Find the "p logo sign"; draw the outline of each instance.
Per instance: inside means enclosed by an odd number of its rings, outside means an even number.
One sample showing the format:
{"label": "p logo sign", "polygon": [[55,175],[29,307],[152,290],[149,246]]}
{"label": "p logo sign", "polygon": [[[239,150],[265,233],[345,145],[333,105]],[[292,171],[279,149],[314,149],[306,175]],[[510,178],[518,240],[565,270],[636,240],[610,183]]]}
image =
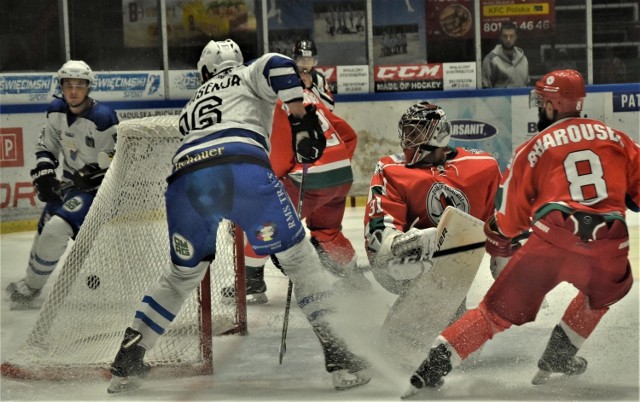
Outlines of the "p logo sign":
{"label": "p logo sign", "polygon": [[12,127],[10,128],[0,128],[0,167],[24,167],[23,140],[22,128],[18,127]]}

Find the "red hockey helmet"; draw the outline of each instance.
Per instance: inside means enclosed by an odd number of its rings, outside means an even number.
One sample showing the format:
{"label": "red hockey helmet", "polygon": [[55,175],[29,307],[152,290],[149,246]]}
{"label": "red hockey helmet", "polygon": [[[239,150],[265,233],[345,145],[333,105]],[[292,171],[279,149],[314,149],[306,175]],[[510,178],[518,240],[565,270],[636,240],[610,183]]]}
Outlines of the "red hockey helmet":
{"label": "red hockey helmet", "polygon": [[577,114],[582,110],[586,93],[584,80],[581,74],[575,70],[566,69],[553,71],[547,74],[537,81],[535,87],[530,94],[530,107],[544,108],[547,101],[551,102],[554,109],[558,111],[558,116]]}

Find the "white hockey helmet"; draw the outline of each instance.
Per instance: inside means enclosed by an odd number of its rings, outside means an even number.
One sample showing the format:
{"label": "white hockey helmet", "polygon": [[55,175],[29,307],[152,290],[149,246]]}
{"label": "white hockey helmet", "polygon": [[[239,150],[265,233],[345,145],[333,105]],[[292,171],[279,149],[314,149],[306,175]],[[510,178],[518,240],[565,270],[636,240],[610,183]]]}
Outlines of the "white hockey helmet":
{"label": "white hockey helmet", "polygon": [[88,64],[83,61],[79,60],[70,60],[65,63],[62,66],[58,71],[58,80],[60,85],[62,84],[62,80],[66,78],[73,79],[78,79],[87,80],[90,88],[92,86],[95,78],[94,74]]}
{"label": "white hockey helmet", "polygon": [[399,136],[401,140],[401,146],[405,155],[407,165],[412,165],[418,163],[434,149],[447,146],[449,142],[451,133],[451,124],[447,119],[444,110],[438,106],[425,101],[412,105],[401,117],[398,124]]}
{"label": "white hockey helmet", "polygon": [[211,40],[204,48],[197,64],[198,73],[202,82],[204,82],[204,73],[214,76],[227,69],[234,67],[243,63],[243,58],[242,53],[238,45],[232,39],[227,39],[223,41],[217,41]]}

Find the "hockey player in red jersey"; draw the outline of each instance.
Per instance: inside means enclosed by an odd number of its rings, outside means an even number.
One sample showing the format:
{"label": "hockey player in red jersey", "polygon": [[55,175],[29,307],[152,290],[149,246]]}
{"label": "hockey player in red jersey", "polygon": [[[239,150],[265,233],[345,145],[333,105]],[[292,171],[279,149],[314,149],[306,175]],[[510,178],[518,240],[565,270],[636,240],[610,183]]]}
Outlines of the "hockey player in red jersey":
{"label": "hockey player in red jersey", "polygon": [[[327,145],[320,159],[309,165],[304,182],[304,195],[302,215],[310,232],[311,240],[319,254],[324,267],[337,276],[346,279],[345,284],[359,287],[371,285],[356,265],[356,253],[351,243],[341,231],[341,227],[346,205],[346,199],[353,182],[351,163],[357,143],[357,136],[354,130],[346,121],[332,113],[321,101],[313,91],[304,89],[304,105],[315,105],[317,114],[327,141]],[[270,157],[271,165],[275,174],[282,182],[290,198],[296,205],[300,195],[300,184],[303,172],[303,165],[297,162],[291,146],[292,137],[287,110],[283,103],[279,102],[274,113],[271,138],[272,150]],[[262,304],[268,301],[264,276],[264,267],[268,257],[256,255],[249,243],[245,247],[246,282],[247,302],[251,304]],[[228,287],[222,291],[225,300],[235,297],[234,289]]]}
{"label": "hockey player in red jersey", "polygon": [[401,294],[413,279],[419,275],[424,265],[411,263],[411,254],[420,248],[428,261],[435,250],[436,227],[446,206],[453,206],[483,221],[489,218],[494,210],[493,200],[501,178],[499,164],[490,154],[480,151],[448,146],[450,138],[450,124],[443,109],[427,102],[421,102],[410,107],[401,117],[398,126],[403,154],[384,156],[378,161],[371,181],[366,214],[364,219],[366,248],[374,276],[381,285],[392,293]]}
{"label": "hockey player in red jersey", "polygon": [[[496,201],[497,213],[485,223],[486,249],[491,255],[513,256],[476,309],[470,310],[440,334],[425,360],[410,379],[412,386],[404,396],[411,396],[421,387],[435,388],[441,385],[446,374],[495,335],[514,325],[522,325],[534,320],[545,295],[561,282],[569,282],[579,290],[555,328],[538,364],[539,370],[532,382],[537,385],[545,383],[553,373],[569,375],[581,374],[586,370],[587,361],[576,353],[609,308],[627,294],[633,283],[628,257],[629,239],[625,218],[626,208],[638,211],[640,203],[640,147],[625,134],[597,120],[580,117],[586,92],[583,77],[576,70],[557,70],[542,76],[531,93],[531,105],[539,109],[538,134],[516,150],[509,167],[505,172]],[[533,234],[519,250],[512,248],[511,238],[530,228]]]}

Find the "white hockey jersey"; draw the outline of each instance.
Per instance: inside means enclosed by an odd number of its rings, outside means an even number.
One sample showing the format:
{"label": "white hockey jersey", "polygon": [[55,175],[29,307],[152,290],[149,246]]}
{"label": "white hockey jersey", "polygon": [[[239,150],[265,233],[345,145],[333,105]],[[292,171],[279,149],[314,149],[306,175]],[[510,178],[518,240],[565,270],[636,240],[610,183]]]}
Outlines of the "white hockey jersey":
{"label": "white hockey jersey", "polygon": [[57,98],[47,106],[47,120],[41,131],[38,143],[36,147],[36,167],[41,168],[56,168],[60,165],[59,158],[62,153],[63,178],[70,180],[74,173],[86,165],[98,163],[98,154],[102,152],[109,153],[114,151],[116,140],[118,120],[116,113],[111,107],[91,99],[92,106],[77,116],[70,112],[67,103],[63,99]]}
{"label": "white hockey jersey", "polygon": [[233,68],[215,76],[199,87],[195,94],[182,111],[180,118],[180,130],[184,137],[183,144],[173,158],[174,171],[199,162],[234,155],[252,153],[249,145],[258,147],[261,154],[267,157],[270,150],[270,133],[273,121],[273,113],[278,97],[285,103],[303,99],[303,89],[295,64],[290,58],[276,53],[268,53],[253,61]]}

